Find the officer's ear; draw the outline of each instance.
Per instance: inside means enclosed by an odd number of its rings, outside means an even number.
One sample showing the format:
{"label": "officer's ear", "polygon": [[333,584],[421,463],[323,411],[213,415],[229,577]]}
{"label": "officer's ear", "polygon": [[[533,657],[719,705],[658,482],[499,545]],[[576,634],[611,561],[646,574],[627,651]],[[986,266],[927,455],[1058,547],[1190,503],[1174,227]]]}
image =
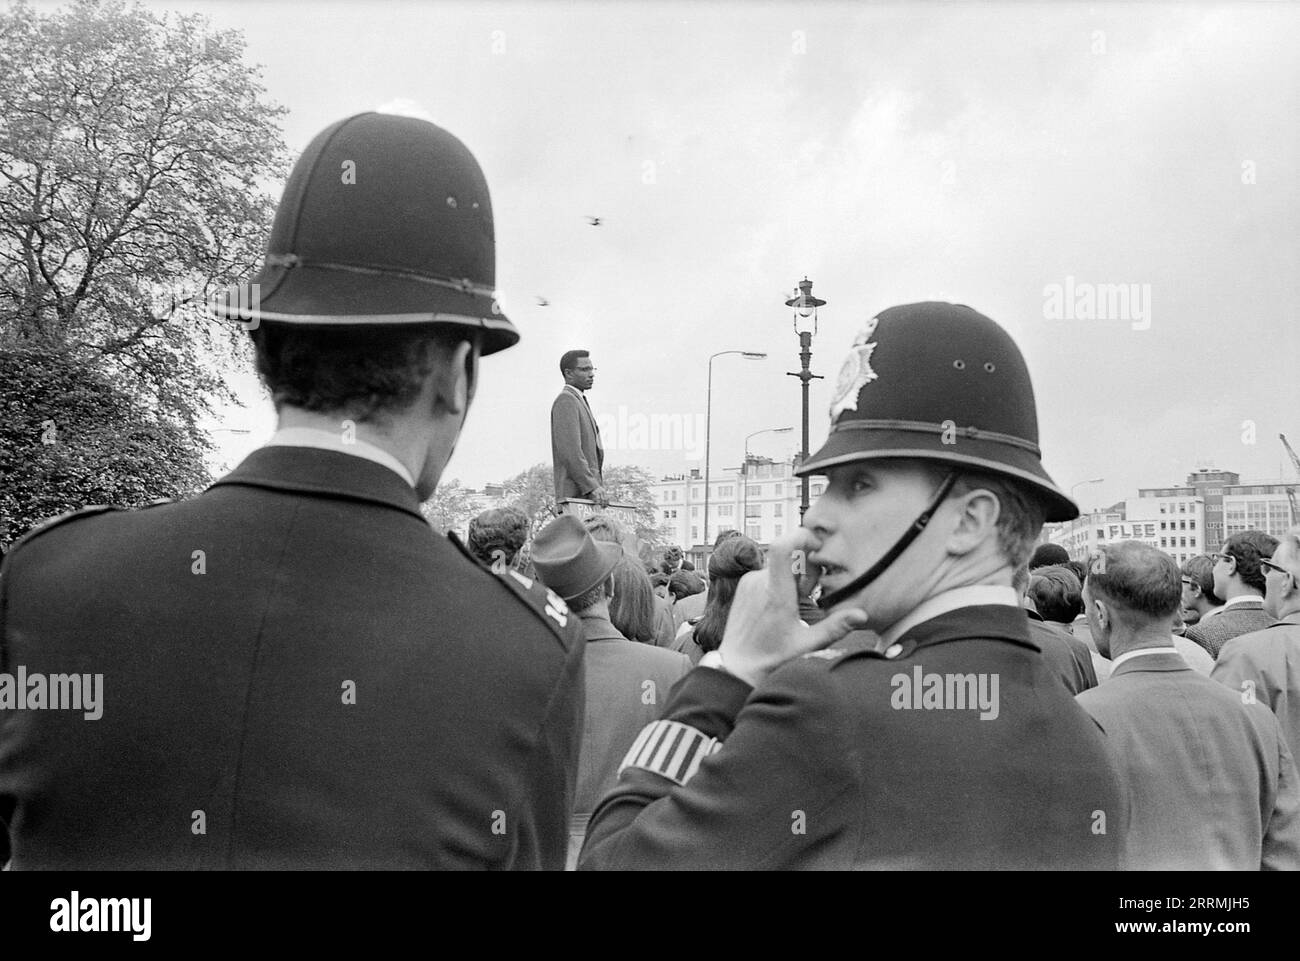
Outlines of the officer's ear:
{"label": "officer's ear", "polygon": [[438,341],[434,348],[438,355],[433,367],[435,410],[463,416],[473,398],[477,380],[479,351],[476,340],[466,339],[456,339],[448,341]]}
{"label": "officer's ear", "polygon": [[1003,508],[996,493],[981,486],[953,496],[957,510],[954,518],[948,546],[950,552],[960,555],[970,553],[991,537],[996,541],[996,527]]}

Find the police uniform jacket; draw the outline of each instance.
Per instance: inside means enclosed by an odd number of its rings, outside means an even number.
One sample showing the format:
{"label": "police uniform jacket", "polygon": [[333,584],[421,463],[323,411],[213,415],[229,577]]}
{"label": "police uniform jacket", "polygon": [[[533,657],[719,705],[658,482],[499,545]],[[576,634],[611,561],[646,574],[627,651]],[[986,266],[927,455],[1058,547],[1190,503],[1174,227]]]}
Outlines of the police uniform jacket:
{"label": "police uniform jacket", "polygon": [[[794,659],[770,674],[756,689],[719,669],[697,668],[675,688],[661,719],[635,741],[617,786],[593,813],[579,868],[1105,868],[1118,866],[1127,814],[1123,789],[1099,728],[1074,702],[1031,640],[1024,611],[1011,605],[982,604],[952,610],[913,626],[881,654],[859,639]],[[996,712],[953,706],[928,708],[920,690],[908,690],[917,675],[982,675],[999,678]]]}
{"label": "police uniform jacket", "polygon": [[597,424],[584,395],[575,388],[565,385],[553,403],[551,414],[551,431],[555,489],[557,500],[586,497],[598,486],[603,486],[603,460],[604,452]]}
{"label": "police uniform jacket", "polygon": [[9,554],[0,577],[0,659],[6,672],[103,672],[103,718],[91,722],[73,710],[0,711],[0,817],[7,825],[15,868],[563,868],[581,737],[584,647],[576,618],[538,583],[488,572],[424,521],[413,487],[389,468],[347,453],[298,447],[266,447],[195,499],[138,511],[96,513],[46,527]]}
{"label": "police uniform jacket", "polygon": [[1191,669],[1179,652],[1172,650],[1120,659],[1107,682],[1078,696],[1077,701],[1103,726],[1130,791],[1131,818],[1125,865],[1134,870],[1221,870],[1300,869],[1300,791],[1295,764],[1275,717],[1262,703],[1244,703],[1238,694]]}
{"label": "police uniform jacket", "polygon": [[1221,650],[1211,677],[1233,689],[1240,696],[1247,696],[1268,705],[1279,720],[1293,756],[1300,754],[1300,613],[1294,613],[1260,631],[1239,636],[1228,641]]}

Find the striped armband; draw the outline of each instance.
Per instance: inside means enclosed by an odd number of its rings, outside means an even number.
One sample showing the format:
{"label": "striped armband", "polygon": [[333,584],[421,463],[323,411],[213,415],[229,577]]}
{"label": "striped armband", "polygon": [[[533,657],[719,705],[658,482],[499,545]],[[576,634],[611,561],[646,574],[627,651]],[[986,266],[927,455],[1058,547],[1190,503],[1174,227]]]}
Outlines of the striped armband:
{"label": "striped armband", "polygon": [[695,774],[704,757],[720,749],[723,744],[718,739],[708,737],[696,728],[675,721],[659,720],[645,727],[638,736],[619,768],[620,775],[624,768],[635,767],[651,771],[683,785]]}

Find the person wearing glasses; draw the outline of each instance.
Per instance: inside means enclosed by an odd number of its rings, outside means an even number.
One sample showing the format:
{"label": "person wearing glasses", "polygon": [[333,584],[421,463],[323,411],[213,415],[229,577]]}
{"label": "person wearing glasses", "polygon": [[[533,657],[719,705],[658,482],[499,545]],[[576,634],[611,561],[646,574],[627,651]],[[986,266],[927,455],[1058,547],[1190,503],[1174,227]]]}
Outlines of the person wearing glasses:
{"label": "person wearing glasses", "polygon": [[584,393],[593,386],[596,369],[587,350],[575,349],[563,353],[560,363],[564,386],[554,402],[551,411],[551,427],[554,479],[557,503],[572,498],[587,498],[603,507],[608,505],[602,474],[604,451],[598,426]]}
{"label": "person wearing glasses", "polygon": [[1128,788],[1131,812],[1124,865],[1130,870],[1300,870],[1300,785],[1294,759],[1276,717],[1259,702],[1249,702],[1191,669],[1172,642],[1170,630],[1180,602],[1180,575],[1174,560],[1156,548],[1133,540],[1106,545],[1092,561],[1083,588],[1083,602],[1099,650],[1113,660],[1113,673],[1105,683],[1077,695],[1076,700],[1103,728]]}
{"label": "person wearing glasses", "polygon": [[1214,579],[1213,570],[1217,563],[1217,555],[1203,554],[1191,558],[1183,564],[1180,570],[1182,586],[1181,608],[1183,620],[1188,629],[1206,621],[1221,612],[1224,600],[1214,592]]}
{"label": "person wearing glasses", "polygon": [[1217,658],[1220,650],[1227,641],[1240,635],[1263,629],[1274,620],[1264,609],[1265,578],[1260,562],[1272,557],[1278,541],[1263,531],[1253,530],[1235,534],[1228,539],[1219,553],[1214,556],[1213,578],[1215,594],[1226,599],[1220,612],[1206,622],[1188,629],[1185,636],[1204,647],[1211,656]]}
{"label": "person wearing glasses", "polygon": [[1251,696],[1272,708],[1282,726],[1293,754],[1300,750],[1300,525],[1283,535],[1272,558],[1261,562],[1266,582],[1265,612],[1278,621],[1265,629],[1236,637],[1224,645],[1212,676],[1235,690],[1244,698]]}

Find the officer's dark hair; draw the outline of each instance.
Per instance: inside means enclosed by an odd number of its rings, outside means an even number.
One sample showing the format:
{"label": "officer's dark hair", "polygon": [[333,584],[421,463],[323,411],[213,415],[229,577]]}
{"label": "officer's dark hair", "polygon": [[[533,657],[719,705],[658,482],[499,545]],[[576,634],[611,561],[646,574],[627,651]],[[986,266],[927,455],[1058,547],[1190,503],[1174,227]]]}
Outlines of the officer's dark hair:
{"label": "officer's dark hair", "polygon": [[[999,550],[1013,569],[1027,562],[1044,523],[1046,512],[1044,505],[1028,486],[1006,477],[988,472],[957,465],[959,476],[949,497],[961,496],[974,490],[985,489],[997,496],[1000,508],[996,526]],[[954,467],[924,460],[923,464],[936,488]]]}
{"label": "officer's dark hair", "polygon": [[612,574],[604,578],[601,582],[580,595],[567,601],[567,605],[574,613],[579,613],[593,606],[611,595],[613,591],[614,582]]}
{"label": "officer's dark hair", "polygon": [[1180,570],[1181,575],[1189,580],[1200,589],[1202,595],[1212,606],[1222,606],[1225,601],[1214,592],[1213,569],[1216,563],[1215,556],[1210,554],[1202,554],[1191,558],[1183,564]]}
{"label": "officer's dark hair", "polygon": [[1156,548],[1138,541],[1124,541],[1103,546],[1089,561],[1085,585],[1092,596],[1116,607],[1118,616],[1130,622],[1172,618],[1181,605],[1181,577],[1178,567],[1171,557]]}
{"label": "officer's dark hair", "polygon": [[1232,535],[1225,543],[1222,552],[1234,558],[1236,571],[1246,585],[1262,593],[1265,592],[1265,578],[1259,562],[1263,559],[1271,559],[1278,545],[1277,539],[1262,531],[1252,530]]}
{"label": "officer's dark hair", "polygon": [[263,323],[250,332],[255,351],[257,371],[267,385],[276,406],[289,405],[313,412],[345,412],[357,422],[373,421],[384,413],[405,410],[416,398],[427,375],[465,339],[475,347],[468,361],[471,391],[479,338],[476,331],[444,325],[411,325],[324,327]]}
{"label": "officer's dark hair", "polygon": [[568,370],[576,369],[576,361],[581,358],[589,357],[589,351],[585,349],[574,349],[565,352],[560,359],[560,369],[563,376]]}
{"label": "officer's dark hair", "polygon": [[512,565],[527,539],[530,525],[527,514],[515,507],[491,508],[469,521],[467,536],[467,546],[470,552],[482,562],[490,566],[498,560],[507,565]]}
{"label": "officer's dark hair", "polygon": [[1031,570],[1028,595],[1034,602],[1036,610],[1043,620],[1070,625],[1083,612],[1082,585],[1072,571],[1063,566],[1049,566]]}

